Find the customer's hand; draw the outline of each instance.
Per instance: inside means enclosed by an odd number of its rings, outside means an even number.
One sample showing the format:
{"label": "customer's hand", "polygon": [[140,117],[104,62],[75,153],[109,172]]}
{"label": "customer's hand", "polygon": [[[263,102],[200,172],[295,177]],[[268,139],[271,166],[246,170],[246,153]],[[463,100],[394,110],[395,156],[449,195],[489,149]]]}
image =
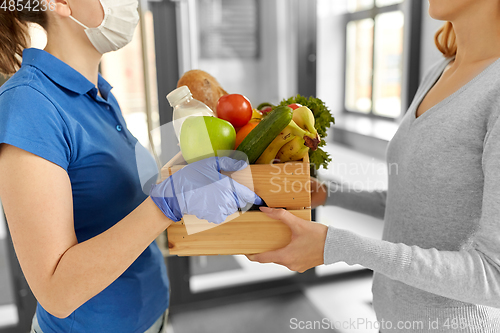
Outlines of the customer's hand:
{"label": "customer's hand", "polygon": [[313,267],[320,265],[324,263],[323,257],[325,241],[327,233],[327,226],[319,223],[307,221],[293,215],[288,211],[281,209],[275,209],[264,207],[260,207],[261,211],[265,212],[268,216],[281,221],[290,227],[292,234],[291,241],[286,247],[273,251],[251,255],[247,255],[248,260],[264,263],[276,263],[285,266],[293,271],[303,272]]}
{"label": "customer's hand", "polygon": [[327,187],[315,178],[314,177],[310,177],[311,193],[311,208],[315,208],[321,205],[324,205],[326,201],[328,193],[327,188]]}
{"label": "customer's hand", "polygon": [[174,221],[180,221],[184,214],[196,215],[200,219],[204,219],[217,224],[222,223],[230,215],[236,212],[239,208],[243,208],[249,204],[263,204],[262,199],[249,189],[220,173],[221,170],[230,172],[244,169],[248,164],[244,161],[237,160],[227,157],[211,157],[200,161],[189,164],[159,184],[153,186],[150,193],[151,198],[167,217]]}

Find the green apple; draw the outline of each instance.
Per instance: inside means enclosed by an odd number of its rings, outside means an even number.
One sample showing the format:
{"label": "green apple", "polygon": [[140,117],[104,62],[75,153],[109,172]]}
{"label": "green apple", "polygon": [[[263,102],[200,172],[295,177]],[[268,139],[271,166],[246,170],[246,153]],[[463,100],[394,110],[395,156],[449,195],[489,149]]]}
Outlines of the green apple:
{"label": "green apple", "polygon": [[218,151],[234,151],[236,134],[234,127],[228,121],[214,117],[206,116],[193,116],[186,119],[181,126],[180,143],[180,147],[184,158],[188,163],[192,163],[202,159],[214,156],[219,156]]}

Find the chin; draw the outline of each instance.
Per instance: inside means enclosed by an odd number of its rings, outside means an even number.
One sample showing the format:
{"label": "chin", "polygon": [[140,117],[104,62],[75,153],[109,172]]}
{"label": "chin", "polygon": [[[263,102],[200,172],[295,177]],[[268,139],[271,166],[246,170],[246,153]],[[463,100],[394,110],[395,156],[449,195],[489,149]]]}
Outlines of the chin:
{"label": "chin", "polygon": [[454,21],[459,17],[464,15],[472,9],[476,5],[478,5],[477,0],[428,0],[429,4],[429,15],[433,18],[437,20],[446,21]]}
{"label": "chin", "polygon": [[[445,0],[428,0],[429,4],[429,14],[433,19],[445,21],[449,21],[449,19],[452,13],[455,6],[454,7],[453,1]],[[459,1],[461,0],[457,0],[455,1]]]}

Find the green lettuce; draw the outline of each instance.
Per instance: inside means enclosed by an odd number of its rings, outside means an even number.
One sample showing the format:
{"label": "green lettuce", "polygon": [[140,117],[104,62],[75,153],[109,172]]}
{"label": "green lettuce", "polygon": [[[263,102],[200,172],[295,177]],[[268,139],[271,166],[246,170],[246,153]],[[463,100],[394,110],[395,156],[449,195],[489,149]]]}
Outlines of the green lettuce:
{"label": "green lettuce", "polygon": [[309,157],[312,168],[316,170],[322,167],[327,169],[329,163],[332,160],[327,152],[320,148],[326,145],[325,139],[327,135],[327,132],[331,125],[335,123],[335,119],[330,111],[323,101],[318,98],[312,97],[307,98],[298,94],[297,96],[285,99],[277,106],[285,106],[296,103],[308,107],[313,112],[315,120],[315,127],[321,139],[318,149],[314,151],[309,150]]}

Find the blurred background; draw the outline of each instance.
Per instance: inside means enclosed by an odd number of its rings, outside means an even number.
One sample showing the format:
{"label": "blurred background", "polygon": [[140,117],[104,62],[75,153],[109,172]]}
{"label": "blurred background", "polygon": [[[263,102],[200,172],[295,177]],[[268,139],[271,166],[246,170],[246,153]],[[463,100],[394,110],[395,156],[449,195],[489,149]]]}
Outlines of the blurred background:
{"label": "blurred background", "polygon": [[[149,132],[172,119],[172,110],[164,96],[176,88],[179,77],[189,69],[202,69],[213,75],[228,92],[246,95],[255,107],[262,102],[277,103],[296,94],[319,97],[327,104],[337,121],[328,134],[326,149],[334,159],[328,169],[319,169],[318,176],[324,180],[333,179],[349,182],[364,190],[383,189],[387,186],[387,169],[384,161],[386,147],[413,98],[423,73],[441,57],[434,45],[433,36],[442,23],[428,17],[428,1],[411,0],[142,0],[141,5],[141,21],[132,43],[120,51],[106,54],[100,68],[102,75],[114,86],[113,91],[119,102],[130,130],[146,147],[154,147],[163,162],[169,159],[162,155],[162,138],[158,133],[150,138]],[[307,324],[316,320],[323,323],[321,330],[336,332],[378,332],[371,304],[371,271],[342,263],[318,267],[301,274],[273,264],[255,264],[240,256],[177,257],[168,255],[165,236],[158,240],[164,251],[172,288],[169,333],[238,332],[261,332],[318,331]],[[0,211],[0,333],[28,332],[36,303],[23,276],[14,253],[3,214]],[[352,230],[373,238],[381,238],[384,221],[335,207],[320,207],[314,211],[314,219],[322,223]],[[44,32],[40,28],[32,27],[32,45],[43,49],[45,42]]]}

